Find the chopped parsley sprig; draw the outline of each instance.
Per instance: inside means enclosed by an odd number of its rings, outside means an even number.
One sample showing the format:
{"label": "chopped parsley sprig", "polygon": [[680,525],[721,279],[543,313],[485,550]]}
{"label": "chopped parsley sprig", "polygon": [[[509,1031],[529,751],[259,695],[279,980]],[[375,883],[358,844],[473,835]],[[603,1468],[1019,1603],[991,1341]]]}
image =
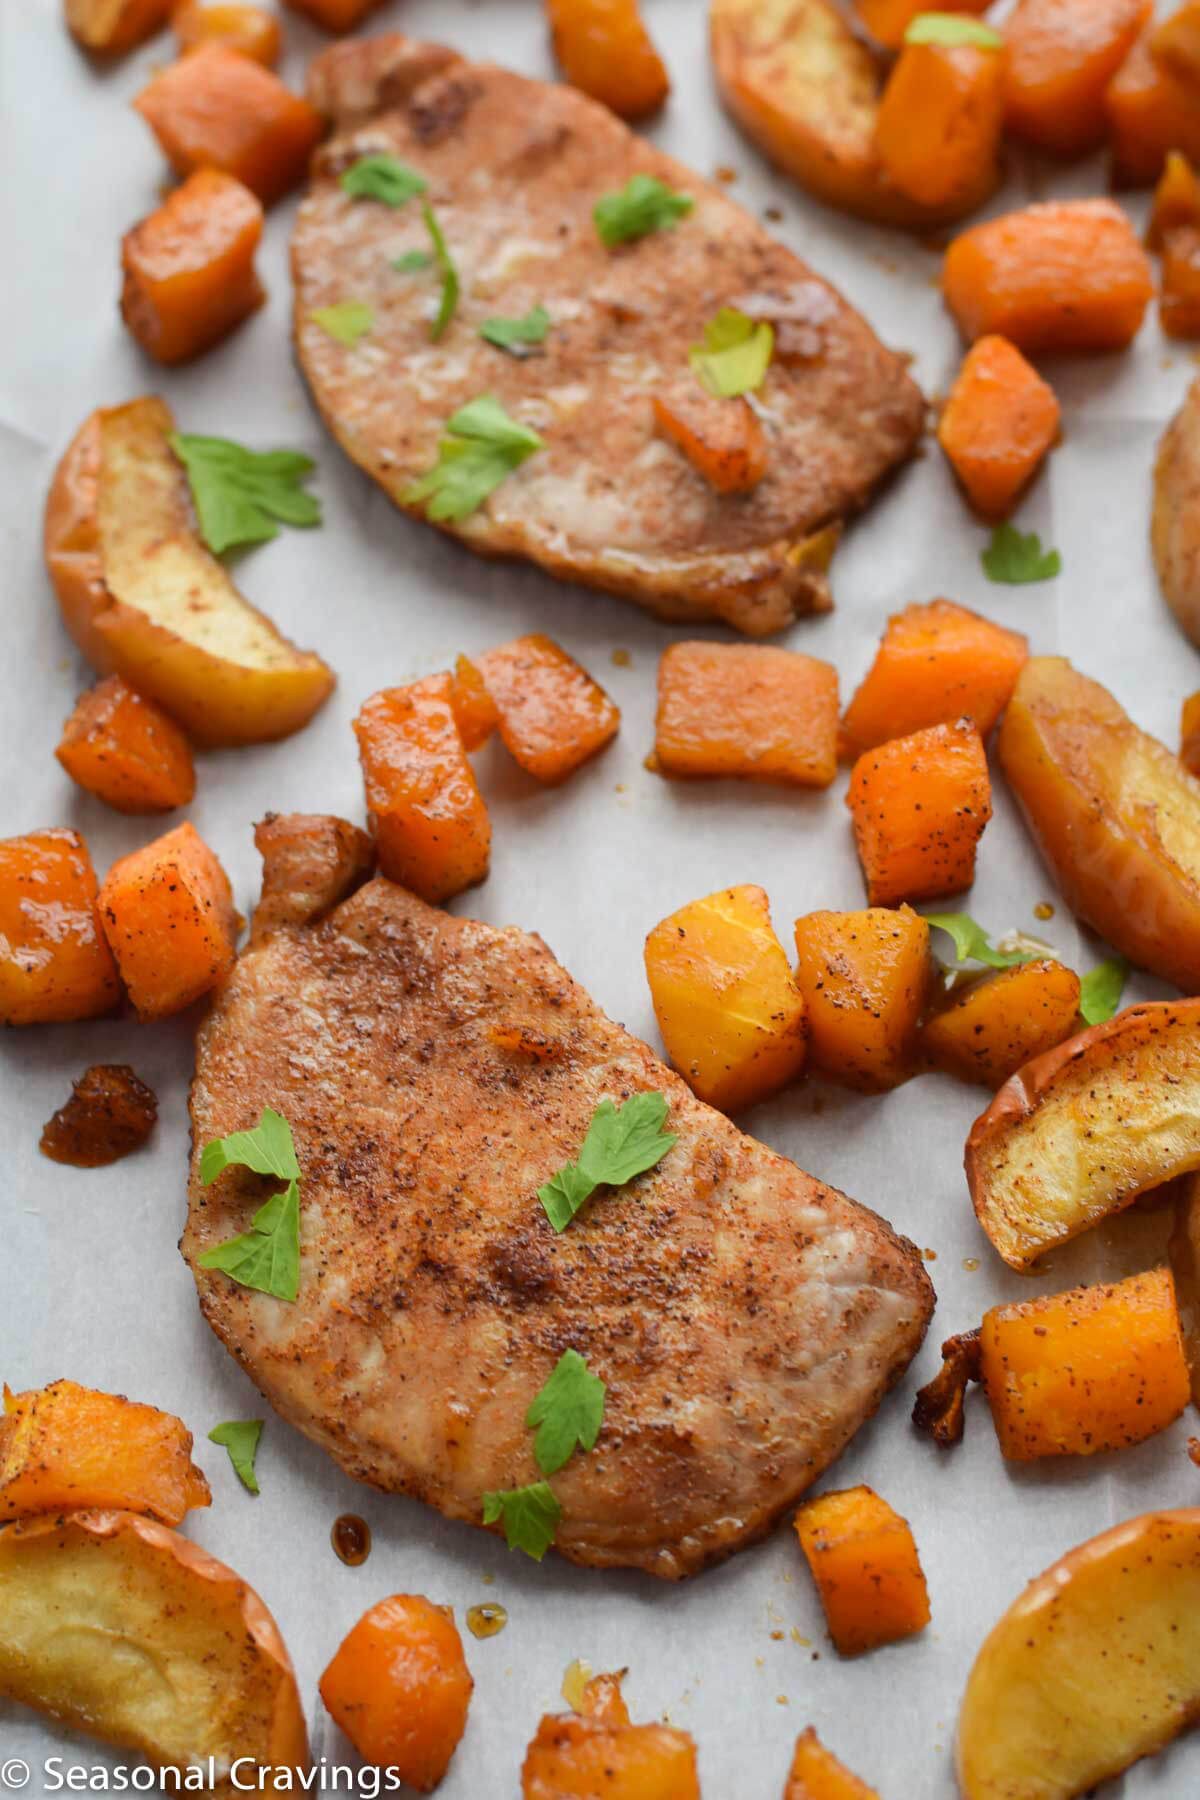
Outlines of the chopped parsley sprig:
{"label": "chopped parsley sprig", "polygon": [[300,1172],[289,1122],[270,1107],[264,1107],[258,1126],[212,1141],[203,1148],[200,1164],[200,1180],[207,1186],[232,1165],[285,1181],[285,1187],[269,1199],[253,1217],[249,1231],[199,1254],[199,1266],[225,1273],[240,1285],[292,1302],[298,1295],[300,1263],[299,1192]]}

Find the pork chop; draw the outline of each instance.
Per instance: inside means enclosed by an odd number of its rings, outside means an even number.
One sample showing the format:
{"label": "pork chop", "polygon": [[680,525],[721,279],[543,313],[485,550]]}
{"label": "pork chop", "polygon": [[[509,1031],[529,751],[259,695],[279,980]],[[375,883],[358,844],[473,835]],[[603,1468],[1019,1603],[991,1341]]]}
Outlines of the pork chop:
{"label": "pork chop", "polygon": [[[576,1454],[552,1483],[563,1510],[556,1547],[572,1561],[684,1577],[762,1535],[832,1461],[915,1355],[934,1300],[918,1252],[877,1217],[737,1130],[592,1003],[536,936],[449,916],[377,877],[315,924],[281,927],[242,957],[200,1031],[191,1106],[195,1150],[184,1249],[207,1321],[278,1410],[360,1480],[424,1499],[452,1518],[480,1524],[482,1494],[539,1480],[525,1412],[565,1349],[574,1347],[607,1384],[607,1412],[596,1448]],[[198,1180],[199,1149],[211,1139],[254,1124],[266,1104],[290,1120],[301,1168],[302,1268],[297,1302],[278,1301],[198,1266],[200,1253],[245,1229],[264,1197],[260,1179],[232,1169],[207,1189]],[[598,1102],[661,1090],[678,1142],[652,1172],[592,1199],[560,1236],[551,1228],[536,1190],[578,1152]]]}
{"label": "pork chop", "polygon": [[[478,552],[529,558],[553,573],[623,595],[670,619],[717,618],[757,636],[830,604],[825,571],[840,521],[863,506],[878,482],[916,447],[925,407],[903,357],[885,348],[857,312],[725,193],[635,135],[613,115],[569,86],[549,85],[391,34],[331,48],[314,61],[309,94],[341,127],[318,156],[291,242],[298,357],[322,416],[345,450],[399,505],[421,516],[425,502],[406,503],[405,492],[434,463],[446,421],[465,403],[487,392],[545,442],[469,516],[447,527]],[[687,356],[719,309],[729,305],[776,322],[776,354],[755,404],[770,450],[766,475],[750,493],[720,495],[655,428],[652,400],[679,387],[698,394]],[[421,174],[462,283],[457,313],[438,343],[429,334],[440,288],[430,276],[397,271],[396,260],[431,247],[418,202],[397,208],[344,193],[338,178],[364,155],[388,152]],[[652,175],[695,201],[689,217],[614,250],[602,244],[591,214],[599,197],[620,189],[636,174]],[[516,359],[478,335],[485,319],[521,317],[541,304],[552,324],[537,352]],[[353,346],[332,337],[312,315],[347,300],[366,303],[374,322]]]}

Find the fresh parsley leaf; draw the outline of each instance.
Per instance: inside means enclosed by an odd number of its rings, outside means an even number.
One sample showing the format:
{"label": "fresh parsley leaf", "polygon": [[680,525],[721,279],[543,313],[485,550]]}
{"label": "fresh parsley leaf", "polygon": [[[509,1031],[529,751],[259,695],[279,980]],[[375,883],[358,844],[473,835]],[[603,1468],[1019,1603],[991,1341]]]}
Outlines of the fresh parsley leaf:
{"label": "fresh parsley leaf", "polygon": [[599,1185],[618,1187],[658,1164],[677,1141],[676,1135],[662,1130],[669,1103],[660,1092],[636,1093],[619,1108],[606,1098],[596,1108],[577,1160],[562,1167],[537,1193],[554,1230],[562,1232]]}
{"label": "fresh parsley leaf", "polygon": [[264,1423],[261,1419],[251,1420],[231,1420],[217,1425],[208,1435],[209,1441],[226,1448],[233,1468],[244,1487],[254,1495],[260,1492],[255,1470],[255,1458]]}
{"label": "fresh parsley leaf", "polygon": [[602,242],[609,248],[673,226],[694,208],[693,196],[672,190],[656,178],[642,172],[633,176],[623,188],[602,196],[593,209],[593,219]]}
{"label": "fresh parsley leaf", "polygon": [[502,1521],[506,1542],[510,1550],[519,1549],[539,1563],[554,1539],[562,1509],[549,1484],[542,1481],[522,1488],[485,1493],[483,1497],[483,1523],[488,1524]]}
{"label": "fresh parsley leaf", "polygon": [[518,354],[522,346],[537,345],[544,341],[551,323],[550,315],[539,302],[521,317],[496,317],[485,320],[479,328],[479,336],[500,349]]}
{"label": "fresh parsley leaf", "polygon": [[572,1349],[567,1349],[526,1413],[526,1425],[537,1430],[534,1448],[535,1459],[543,1474],[549,1476],[560,1470],[568,1461],[577,1447],[590,1451],[596,1443],[604,1417],[606,1384],[588,1369],[585,1359]]}
{"label": "fresh parsley leaf", "polygon": [[1011,523],[1003,523],[994,529],[990,543],[980,556],[984,571],[993,582],[1015,585],[1039,582],[1053,578],[1061,572],[1062,560],[1058,550],[1044,551],[1036,531],[1023,536]]}
{"label": "fresh parsley leaf", "polygon": [[691,348],[689,358],[693,371],[708,392],[719,398],[739,396],[759,388],[765,378],[774,348],[774,333],[770,322],[754,320],[734,307],[722,307],[705,327],[703,344]]}
{"label": "fresh parsley leaf", "polygon": [[544,444],[539,434],[510,417],[496,398],[485,393],[461,408],[447,422],[445,433],[440,441],[437,462],[401,495],[405,505],[428,500],[427,516],[432,521],[459,520],[470,515],[508,475]]}
{"label": "fresh parsley leaf", "polygon": [[417,195],[425,192],[428,184],[421,174],[390,154],[379,153],[362,156],[340,176],[340,186],[352,197],[378,200],[391,207],[398,208]]}
{"label": "fresh parsley leaf", "polygon": [[963,913],[940,915],[924,914],[928,926],[947,932],[955,943],[956,962],[973,961],[995,969],[1009,968],[1035,959],[1046,952],[1021,948],[1004,951],[992,946],[989,936],[975,920]]}
{"label": "fresh parsley leaf", "polygon": [[952,47],[966,45],[990,49],[1002,49],[1004,40],[999,33],[976,18],[959,14],[932,11],[920,14],[911,21],[905,32],[904,41],[908,44],[931,44]]}
{"label": "fresh parsley leaf", "polygon": [[170,446],[185,468],[203,540],[216,556],[236,545],[268,541],[279,535],[275,519],[297,527],[315,526],[321,522],[320,502],[299,485],[315,468],[313,460],[302,453],[283,450],[255,452],[224,438],[174,433],[170,437]]}
{"label": "fresh parsley leaf", "polygon": [[450,254],[441,228],[432,209],[427,202],[422,202],[423,218],[433,246],[433,253],[442,283],[440,306],[430,330],[431,341],[439,341],[457,309],[460,289],[458,273]]}
{"label": "fresh parsley leaf", "polygon": [[434,260],[430,252],[418,249],[412,249],[392,261],[390,265],[396,271],[406,274],[421,272],[429,268]]}
{"label": "fresh parsley leaf", "polygon": [[1098,965],[1081,978],[1079,1012],[1088,1025],[1094,1025],[1112,1018],[1120,1005],[1130,966],[1123,957],[1115,956]]}
{"label": "fresh parsley leaf", "polygon": [[370,330],[374,322],[373,309],[363,301],[348,300],[311,311],[310,318],[337,341],[350,348],[355,347],[361,337]]}
{"label": "fresh parsley leaf", "polygon": [[199,1265],[225,1273],[240,1284],[292,1302],[298,1294],[300,1258],[299,1205],[299,1169],[289,1123],[271,1108],[264,1107],[258,1127],[210,1142],[201,1153],[200,1180],[207,1186],[229,1166],[239,1166],[287,1181],[285,1188],[271,1197],[252,1219],[250,1231],[200,1253]]}

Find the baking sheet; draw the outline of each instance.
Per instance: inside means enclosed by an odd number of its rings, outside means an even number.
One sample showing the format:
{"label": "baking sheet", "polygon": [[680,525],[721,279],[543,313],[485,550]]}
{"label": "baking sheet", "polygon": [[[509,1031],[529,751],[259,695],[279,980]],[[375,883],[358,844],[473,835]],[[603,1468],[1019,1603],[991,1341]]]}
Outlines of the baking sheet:
{"label": "baking sheet", "polygon": [[[295,1659],[318,1754],[348,1760],[316,1694],[316,1678],[347,1627],[385,1593],[417,1590],[456,1607],[497,1600],[510,1612],[504,1633],[466,1646],[476,1685],[470,1723],[442,1792],[450,1800],[516,1796],[523,1749],[573,1658],[631,1670],[626,1689],[636,1718],[666,1717],[697,1735],[705,1800],[776,1800],[796,1733],[808,1723],[888,1800],[949,1800],[955,1707],[975,1648],[1023,1583],[1069,1546],[1142,1509],[1194,1502],[1200,1478],[1184,1452],[1193,1418],[1122,1455],[1025,1468],[1004,1466],[980,1402],[959,1450],[941,1455],[911,1432],[911,1391],[935,1368],[940,1337],[975,1322],[989,1303],[1146,1267],[1162,1252],[1164,1218],[1134,1212],[1050,1258],[1049,1276],[1032,1285],[1004,1269],[975,1226],[961,1171],[962,1140],[985,1095],[932,1076],[873,1100],[812,1083],[748,1114],[747,1128],[821,1177],[873,1205],[928,1251],[940,1305],[915,1371],[836,1466],[834,1485],[869,1480],[912,1522],[929,1581],[934,1621],[922,1637],[850,1664],[838,1661],[790,1530],[681,1587],[510,1556],[498,1540],[352,1482],[270,1411],[203,1324],[176,1244],[183,1222],[190,1018],[152,1027],[109,1021],[0,1035],[0,1374],[17,1390],[65,1375],[179,1412],[194,1430],[215,1499],[188,1532],[250,1579],[274,1611]],[[165,39],[102,73],[75,51],[60,23],[60,0],[0,3],[0,244],[0,561],[6,653],[0,684],[0,835],[66,822],[85,832],[98,868],[156,833],[154,822],[121,819],[73,788],[51,756],[61,719],[89,676],[61,627],[39,552],[41,502],[58,453],[89,409],[159,389],[185,429],[303,448],[318,458],[324,529],[288,533],[239,561],[238,582],[296,641],[319,648],[340,673],[337,693],[306,731],[281,745],[201,756],[192,820],[223,858],[247,913],[259,880],[250,827],[268,808],[362,813],[350,719],[366,694],[528,629],[551,631],[607,685],[625,712],[618,743],[563,790],[544,792],[489,749],[479,763],[495,831],[493,874],[455,909],[537,930],[612,1015],[657,1042],[640,957],[645,931],[678,904],[735,881],[766,886],[782,938],[802,911],[863,904],[840,782],[824,797],[722,783],[670,786],[647,773],[657,655],[677,633],[613,598],[569,589],[530,569],[490,566],[397,513],[322,434],[290,357],[286,249],[292,204],[272,211],[261,261],[271,301],[234,339],[189,369],[166,374],[143,361],[116,317],[118,237],[156,203],[165,170],[129,101],[170,47]],[[990,586],[977,563],[982,542],[936,452],[915,463],[846,542],[834,565],[837,610],[780,640],[835,661],[847,695],[865,668],[889,609],[942,593],[1027,632],[1037,651],[1065,653],[1114,690],[1141,724],[1174,743],[1181,698],[1200,683],[1200,665],[1159,602],[1146,543],[1152,446],[1194,368],[1149,322],[1132,354],[1055,368],[1067,438],[1017,519],[1063,551],[1062,578],[1026,589]],[[779,236],[838,283],[889,342],[914,349],[927,392],[945,391],[959,351],[935,289],[938,258],[929,248],[826,212],[768,169],[716,108],[707,65],[702,0],[646,0],[676,91],[653,137],[705,173],[732,165],[743,204],[780,209]],[[63,1170],[38,1155],[38,1130],[86,1064],[129,1060],[160,1096],[160,1126],[149,1149],[105,1171]],[[969,909],[990,927],[1035,930],[1080,969],[1105,954],[1061,909],[1044,925],[1032,909],[1054,894],[1000,786]],[[551,76],[538,0],[404,0],[371,20]],[[93,1769],[121,1759],[0,1702],[0,1748],[32,1766],[29,1794],[52,1790],[39,1765],[51,1753]],[[1176,1796],[1200,1789],[1200,1741],[1146,1763],[1105,1794]],[[204,1434],[219,1420],[267,1414],[254,1500]],[[1067,172],[1021,167],[993,211],[1051,192],[1099,191],[1100,163]],[[375,1548],[363,1567],[345,1569],[329,1548],[331,1522],[347,1509],[369,1520]],[[324,39],[288,14],[289,79]],[[1137,978],[1130,999],[1167,991]]]}

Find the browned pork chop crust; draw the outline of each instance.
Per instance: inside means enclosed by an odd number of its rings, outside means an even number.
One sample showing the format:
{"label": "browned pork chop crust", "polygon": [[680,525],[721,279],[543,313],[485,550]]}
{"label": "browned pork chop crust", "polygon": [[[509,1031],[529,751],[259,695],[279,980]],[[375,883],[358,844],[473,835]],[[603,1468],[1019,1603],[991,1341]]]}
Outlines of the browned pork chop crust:
{"label": "browned pork chop crust", "polygon": [[[487,391],[545,438],[545,447],[509,476],[471,516],[448,528],[481,553],[527,557],[556,574],[624,595],[669,619],[716,617],[756,636],[779,630],[799,614],[828,607],[829,527],[862,507],[879,480],[915,449],[925,406],[901,356],[886,349],[841,297],[719,189],[633,134],[614,116],[569,86],[545,84],[391,34],[329,49],[313,64],[309,92],[328,115],[347,123],[317,156],[312,189],[301,206],[292,242],[296,337],[301,364],[323,417],[344,448],[402,507],[407,487],[434,462],[444,423],[461,405]],[[694,385],[686,355],[720,307],[735,303],[779,320],[778,351],[758,400],[771,454],[767,475],[750,494],[720,496],[655,429],[651,396]],[[418,202],[397,209],[344,194],[337,178],[362,155],[387,151],[422,173],[463,284],[457,314],[438,343],[429,340],[438,282],[391,267],[405,252],[430,248]],[[593,205],[642,172],[694,197],[694,211],[675,227],[609,251],[593,225]],[[519,317],[541,303],[554,323],[537,354],[517,359],[479,338],[478,327],[491,316]],[[366,302],[374,324],[351,348],[313,321],[313,311],[350,300]]]}
{"label": "browned pork chop crust", "polygon": [[[684,1577],[764,1533],[838,1454],[917,1351],[934,1299],[918,1253],[880,1219],[738,1131],[597,1008],[535,936],[449,916],[376,878],[316,926],[281,929],[242,957],[200,1032],[191,1102],[195,1149],[184,1248],[207,1320],[275,1407],[359,1479],[425,1499],[451,1517],[479,1524],[482,1494],[538,1480],[525,1413],[563,1351],[573,1346],[609,1386],[604,1426],[594,1451],[577,1454],[552,1483],[564,1510],[556,1546],[572,1561]],[[263,1197],[258,1178],[231,1170],[206,1190],[196,1175],[200,1146],[255,1121],[267,1103],[290,1119],[302,1171],[302,1275],[296,1304],[258,1294],[196,1264],[201,1251],[245,1229]],[[657,1088],[666,1094],[678,1143],[652,1173],[593,1199],[563,1234],[554,1234],[536,1189],[578,1152],[597,1102]]]}

